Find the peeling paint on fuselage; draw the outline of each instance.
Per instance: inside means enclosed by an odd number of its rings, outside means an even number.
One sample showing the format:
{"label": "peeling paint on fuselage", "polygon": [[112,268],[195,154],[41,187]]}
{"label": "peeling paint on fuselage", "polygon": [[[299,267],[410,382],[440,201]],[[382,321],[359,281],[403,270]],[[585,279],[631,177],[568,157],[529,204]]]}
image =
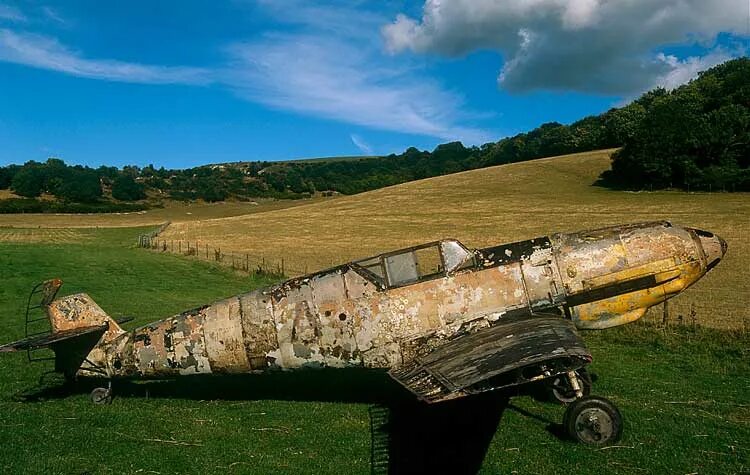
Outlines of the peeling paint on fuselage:
{"label": "peeling paint on fuselage", "polygon": [[243,373],[279,369],[355,366],[393,368],[448,341],[522,315],[555,314],[572,319],[578,328],[597,329],[623,324],[641,317],[647,308],[672,297],[699,279],[708,269],[707,256],[695,231],[660,222],[616,227],[571,234],[561,234],[467,252],[468,260],[453,268],[401,286],[387,285],[388,278],[378,279],[358,265],[358,261],[288,281],[271,288],[231,297],[135,330],[105,337],[90,355],[113,377],[156,377],[204,373]]}

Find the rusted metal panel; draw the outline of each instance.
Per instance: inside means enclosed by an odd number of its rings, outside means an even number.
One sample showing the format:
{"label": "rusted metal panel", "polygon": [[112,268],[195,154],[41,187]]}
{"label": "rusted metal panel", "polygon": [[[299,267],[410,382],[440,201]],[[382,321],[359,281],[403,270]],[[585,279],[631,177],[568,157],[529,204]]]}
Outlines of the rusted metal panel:
{"label": "rusted metal panel", "polygon": [[[123,357],[120,364],[120,371],[128,372],[129,368],[125,368],[125,361],[135,366],[135,372],[140,375],[146,377],[173,375],[185,375],[212,372],[208,356],[203,329],[205,317],[204,308],[197,311],[188,312],[135,330],[130,335],[125,335],[122,349]],[[132,344],[132,361],[127,360],[128,348]],[[113,367],[119,366],[113,363]]]}
{"label": "rusted metal panel", "polygon": [[519,242],[504,244],[482,249],[479,252],[481,256],[481,262],[482,267],[490,267],[504,265],[528,259],[536,252],[546,249],[550,249],[552,245],[549,237],[544,236]]}
{"label": "rusted metal panel", "polygon": [[250,292],[239,297],[242,320],[242,328],[246,355],[251,371],[260,371],[277,366],[275,359],[267,355],[278,349],[276,326],[274,321],[271,296],[261,291]]}
{"label": "rusted metal panel", "polygon": [[361,359],[355,336],[357,329],[361,327],[361,316],[357,314],[349,296],[344,276],[350,270],[342,269],[335,272],[313,277],[310,282],[313,290],[313,297],[314,307],[319,319],[321,326],[319,342],[319,350],[324,357],[326,366],[352,366],[361,364]]}
{"label": "rusted metal panel", "polygon": [[620,239],[620,228],[610,228],[603,230],[598,230],[572,234],[558,234],[553,236],[557,265],[562,279],[566,294],[571,294],[583,290],[583,281],[595,276],[614,273],[627,268],[628,264],[625,248]]}
{"label": "rusted metal panel", "polygon": [[81,327],[101,325],[107,321],[108,316],[86,293],[78,293],[61,298],[50,303],[47,308],[47,312],[49,316],[53,332],[68,330]]}
{"label": "rusted metal panel", "polygon": [[380,355],[370,351],[374,347],[383,346],[378,344],[380,335],[379,326],[380,316],[370,303],[375,297],[379,291],[375,283],[366,279],[355,269],[351,268],[342,274],[347,299],[346,304],[346,314],[351,316],[353,326],[352,330],[355,346],[362,357],[363,365],[379,367]]}
{"label": "rusted metal panel", "polygon": [[553,306],[564,300],[565,295],[563,289],[563,284],[557,266],[553,260],[552,247],[535,250],[531,255],[521,260],[521,267],[523,274],[523,282],[528,298],[529,306],[531,310],[538,309],[545,309]]}
{"label": "rusted metal panel", "polygon": [[683,228],[673,226],[667,223],[660,223],[662,226],[648,227],[636,227],[625,230],[621,234],[621,239],[626,251],[629,268],[666,259],[672,259],[678,264],[699,260],[700,258],[699,250],[695,245],[688,231]]}
{"label": "rusted metal panel", "polygon": [[323,356],[319,353],[318,342],[321,328],[320,321],[314,310],[314,304],[312,298],[312,289],[309,283],[310,278],[306,277],[289,281],[276,290],[273,295],[273,309],[276,325],[279,348],[270,354],[281,368],[289,369],[302,366],[319,367],[323,365]]}
{"label": "rusted metal panel", "polygon": [[246,350],[242,320],[241,301],[239,297],[233,297],[214,303],[204,311],[203,329],[206,352],[212,372],[223,372],[227,373],[246,372],[251,369]]}

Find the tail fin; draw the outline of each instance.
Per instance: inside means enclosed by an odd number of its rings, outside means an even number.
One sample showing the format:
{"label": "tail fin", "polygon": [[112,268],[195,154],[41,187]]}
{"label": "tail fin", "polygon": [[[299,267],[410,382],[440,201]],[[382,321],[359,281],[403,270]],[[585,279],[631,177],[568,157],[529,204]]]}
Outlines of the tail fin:
{"label": "tail fin", "polygon": [[115,330],[121,330],[117,323],[102,309],[98,306],[90,296],[84,293],[77,293],[49,302],[45,308],[53,333],[74,329],[111,324]]}
{"label": "tail fin", "polygon": [[[55,370],[73,377],[78,371],[83,369],[97,374],[96,362],[89,361],[89,355],[100,343],[109,341],[125,331],[84,292],[55,299],[58,291],[62,284],[61,279],[52,279],[35,286],[30,295],[26,313],[26,338],[0,347],[0,352],[27,351],[30,361],[50,358],[33,358],[32,351],[48,347],[55,352]],[[40,332],[39,325],[41,321],[49,321],[49,329]],[[34,314],[43,309],[45,316],[39,317]],[[39,297],[39,304],[33,304],[34,297]]]}

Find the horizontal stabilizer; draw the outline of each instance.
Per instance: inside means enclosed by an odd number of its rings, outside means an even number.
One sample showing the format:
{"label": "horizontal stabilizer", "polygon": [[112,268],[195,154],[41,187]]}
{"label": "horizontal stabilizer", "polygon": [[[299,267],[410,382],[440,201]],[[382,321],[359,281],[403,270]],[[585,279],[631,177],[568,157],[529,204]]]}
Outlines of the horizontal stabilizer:
{"label": "horizontal stabilizer", "polygon": [[60,343],[82,337],[98,333],[100,338],[107,330],[110,325],[106,324],[100,325],[74,328],[49,334],[39,335],[30,337],[0,346],[0,352],[10,352],[32,350],[48,347],[52,347]]}

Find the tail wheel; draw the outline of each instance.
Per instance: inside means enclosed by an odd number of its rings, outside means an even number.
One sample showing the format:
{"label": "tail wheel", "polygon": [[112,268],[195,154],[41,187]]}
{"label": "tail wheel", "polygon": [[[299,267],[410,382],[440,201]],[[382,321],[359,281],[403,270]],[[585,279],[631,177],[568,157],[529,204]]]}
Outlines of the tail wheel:
{"label": "tail wheel", "polygon": [[[548,395],[551,401],[555,401],[561,404],[567,405],[577,400],[577,395],[571,384],[570,379],[567,374],[561,374],[547,379],[546,378],[545,382]],[[578,383],[583,393],[583,397],[589,396],[592,388],[592,380],[591,376],[586,368],[583,367],[575,371],[575,373]]]}
{"label": "tail wheel", "polygon": [[604,398],[593,396],[588,396],[575,401],[567,407],[563,421],[563,425],[568,435],[573,439],[584,444],[598,446],[612,445],[621,439],[623,424],[622,416],[616,406],[610,401]]}
{"label": "tail wheel", "polygon": [[98,387],[98,388],[93,389],[90,395],[91,401],[95,404],[100,405],[104,405],[112,403],[112,392],[111,387],[109,388]]}

